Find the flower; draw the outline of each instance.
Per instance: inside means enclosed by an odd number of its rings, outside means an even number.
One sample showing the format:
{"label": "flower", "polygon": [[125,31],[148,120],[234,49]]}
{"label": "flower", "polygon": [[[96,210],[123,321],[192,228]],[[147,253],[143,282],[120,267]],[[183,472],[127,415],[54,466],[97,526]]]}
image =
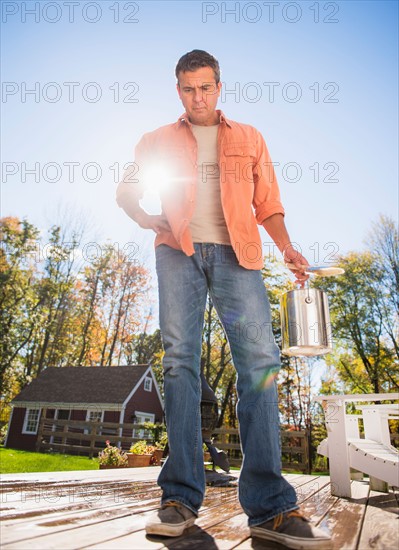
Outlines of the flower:
{"label": "flower", "polygon": [[140,440],[131,445],[129,452],[134,454],[143,455],[148,454],[152,454],[154,450],[154,446],[147,445],[147,442],[144,440]]}
{"label": "flower", "polygon": [[124,451],[119,448],[115,446],[110,445],[110,441],[108,439],[105,444],[107,445],[105,449],[99,452],[99,464],[102,465],[125,467],[128,465],[128,460],[127,455]]}
{"label": "flower", "polygon": [[168,437],[166,432],[167,431],[163,432],[159,439],[155,443],[156,448],[159,449],[164,450],[168,442]]}

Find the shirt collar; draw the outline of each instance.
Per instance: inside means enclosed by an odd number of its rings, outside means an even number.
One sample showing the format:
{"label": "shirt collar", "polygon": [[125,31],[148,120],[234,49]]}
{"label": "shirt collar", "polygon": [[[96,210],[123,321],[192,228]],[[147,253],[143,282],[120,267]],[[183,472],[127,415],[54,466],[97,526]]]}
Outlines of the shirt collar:
{"label": "shirt collar", "polygon": [[[191,124],[188,118],[188,114],[186,112],[180,116],[175,125],[175,128],[178,129],[183,122],[187,123],[190,125]],[[229,120],[225,117],[224,113],[220,110],[216,110],[219,116],[219,121],[220,123],[224,123],[231,128],[231,124]]]}

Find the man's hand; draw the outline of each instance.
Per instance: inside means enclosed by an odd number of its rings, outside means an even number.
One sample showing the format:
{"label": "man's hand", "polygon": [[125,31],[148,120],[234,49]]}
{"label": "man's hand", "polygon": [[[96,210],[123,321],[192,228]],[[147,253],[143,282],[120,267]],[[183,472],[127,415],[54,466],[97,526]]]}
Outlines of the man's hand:
{"label": "man's hand", "polygon": [[155,233],[159,234],[165,231],[172,231],[167,220],[163,215],[151,215],[144,212],[138,216],[136,214],[136,220],[140,227],[144,229],[152,229]]}
{"label": "man's hand", "polygon": [[268,233],[276,244],[283,255],[283,258],[286,263],[288,268],[293,272],[296,277],[296,283],[300,285],[302,289],[305,282],[310,276],[303,271],[309,264],[305,258],[297,251],[291,243],[284,221],[284,215],[277,213],[263,220],[262,224]]}
{"label": "man's hand", "polygon": [[283,257],[284,261],[291,272],[295,275],[296,279],[295,283],[300,285],[303,289],[305,281],[309,279],[309,274],[305,273],[304,269],[309,265],[308,261],[291,245],[286,247],[283,251]]}

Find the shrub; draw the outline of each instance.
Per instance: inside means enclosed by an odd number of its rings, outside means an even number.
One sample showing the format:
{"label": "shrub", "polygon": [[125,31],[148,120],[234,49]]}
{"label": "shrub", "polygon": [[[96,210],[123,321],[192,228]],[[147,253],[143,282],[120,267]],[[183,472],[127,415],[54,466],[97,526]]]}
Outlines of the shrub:
{"label": "shrub", "polygon": [[164,450],[168,441],[168,438],[166,430],[165,432],[163,432],[159,440],[155,442],[155,445],[157,449],[159,449]]}
{"label": "shrub", "polygon": [[4,445],[7,433],[8,425],[6,424],[0,428],[0,445]]}
{"label": "shrub", "polygon": [[124,451],[119,448],[115,446],[111,446],[109,441],[107,440],[105,449],[99,452],[99,465],[106,465],[124,467],[128,465],[128,460],[127,455]]}
{"label": "shrub", "polygon": [[147,445],[147,442],[144,440],[140,440],[131,445],[129,452],[135,454],[140,455],[153,454],[155,447],[151,445]]}

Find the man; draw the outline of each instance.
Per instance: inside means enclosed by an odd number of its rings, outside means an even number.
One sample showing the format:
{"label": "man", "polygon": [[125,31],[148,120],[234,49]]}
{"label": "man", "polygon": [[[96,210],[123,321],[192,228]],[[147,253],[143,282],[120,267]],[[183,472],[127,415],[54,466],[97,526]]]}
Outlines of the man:
{"label": "man", "polygon": [[[252,535],[276,541],[292,548],[322,548],[327,546],[330,538],[299,515],[295,490],[281,475],[277,394],[274,378],[280,367],[279,350],[272,335],[270,307],[260,271],[263,265],[261,242],[257,224],[263,225],[295,272],[297,280],[301,285],[308,277],[303,270],[308,263],[292,245],[284,223],[284,213],[272,164],[263,138],[255,128],[229,120],[216,107],[221,88],[219,64],[213,56],[201,50],[194,50],[182,56],[176,67],[177,91],[186,112],[175,122],[143,136],[136,148],[135,166],[126,173],[117,190],[117,203],[143,228],[156,232],[155,248],[159,293],[160,325],[165,353],[163,362],[164,372],[165,410],[170,453],[157,480],[163,491],[160,510],[146,523],[147,534],[178,536],[195,521],[205,492],[200,411],[200,366],[202,331],[207,294],[209,293],[228,337],[235,368],[237,372],[238,414],[241,444],[244,457],[239,483],[239,500],[247,516]],[[140,206],[139,202],[147,186],[159,189],[163,213],[149,216]]]}

